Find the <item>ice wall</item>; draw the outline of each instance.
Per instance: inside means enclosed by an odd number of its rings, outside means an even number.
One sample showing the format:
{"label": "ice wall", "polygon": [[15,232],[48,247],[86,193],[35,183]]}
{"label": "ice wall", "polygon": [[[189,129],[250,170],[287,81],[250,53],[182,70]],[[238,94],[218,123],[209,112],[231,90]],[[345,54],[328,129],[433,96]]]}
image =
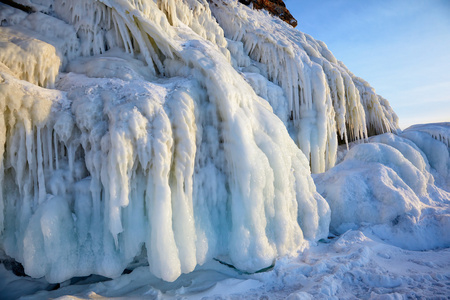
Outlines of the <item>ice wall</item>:
{"label": "ice wall", "polygon": [[269,266],[277,257],[294,253],[307,241],[314,241],[327,236],[330,219],[330,207],[316,191],[310,172],[321,172],[334,166],[338,142],[366,138],[369,134],[396,130],[396,117],[387,103],[363,80],[357,78],[335,59],[324,44],[261,12],[253,11],[235,1],[175,0],[144,1],[94,0],[31,0],[22,2],[34,11],[28,14],[0,3],[0,180],[0,248],[23,264],[27,274],[54,282],[95,273],[110,277],[119,276],[128,265],[145,257],[152,273],[169,282],[208,260],[218,258],[250,273]]}
{"label": "ice wall", "polygon": [[[370,135],[396,131],[398,127],[397,117],[386,100],[376,94],[367,82],[355,76],[340,62],[332,54],[323,42],[314,40],[311,36],[298,31],[286,24],[262,12],[252,10],[239,4],[235,1],[212,0],[211,9],[225,33],[226,38],[243,43],[243,49],[234,55],[239,57],[249,56],[251,60],[236,59],[240,70],[260,73],[269,80],[283,88],[288,106],[288,117],[291,121],[293,139],[309,159],[312,171],[316,173],[324,171],[335,165],[338,138],[345,142],[357,139],[363,139]],[[279,116],[283,119],[287,116]]]}
{"label": "ice wall", "polygon": [[[6,14],[7,24],[0,29],[10,31],[7,36],[13,40],[25,33],[54,52],[54,56],[42,65],[33,60],[24,66],[24,70],[44,69],[48,63],[56,73],[50,73],[55,89],[46,89],[47,84],[34,81],[16,70],[14,60],[5,59],[0,67],[0,129],[0,173],[2,184],[0,203],[0,246],[7,254],[23,263],[26,273],[34,277],[45,276],[50,282],[60,282],[72,277],[96,274],[112,277],[119,276],[130,263],[145,256],[152,274],[170,282],[208,260],[217,257],[249,273],[270,266],[277,257],[297,252],[306,240],[313,241],[327,236],[330,214],[328,204],[315,190],[307,159],[291,138],[284,123],[272,111],[276,93],[271,93],[270,103],[260,97],[232,65],[232,61],[222,29],[214,20],[206,1],[61,1],[34,1],[47,15],[38,17],[13,10]],[[25,48],[20,58],[28,60],[41,52],[33,48]],[[47,25],[58,27],[67,37],[61,43],[58,31],[52,32]]]}

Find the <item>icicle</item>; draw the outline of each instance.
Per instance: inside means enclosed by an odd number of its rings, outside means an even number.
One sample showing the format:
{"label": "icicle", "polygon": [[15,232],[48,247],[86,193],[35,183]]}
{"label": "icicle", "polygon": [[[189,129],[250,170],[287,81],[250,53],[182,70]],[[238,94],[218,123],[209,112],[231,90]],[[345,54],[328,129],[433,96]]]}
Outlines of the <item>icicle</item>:
{"label": "icicle", "polygon": [[59,159],[58,142],[57,135],[56,131],[53,131],[53,141],[55,157],[55,165],[56,169],[58,169],[60,168],[59,163]]}
{"label": "icicle", "polygon": [[171,192],[169,184],[169,176],[171,156],[172,141],[170,123],[165,113],[161,112],[154,120],[153,126],[155,134],[152,146],[153,150],[152,164],[152,168],[148,177],[147,188],[147,205],[150,229],[150,235],[147,241],[148,248],[147,250],[149,262],[151,260],[150,269],[154,275],[168,281],[174,281],[181,273],[181,267],[174,235],[172,228],[173,212],[171,204]]}
{"label": "icicle", "polygon": [[42,148],[43,144],[41,140],[41,128],[36,127],[37,140],[36,145],[37,151],[36,156],[37,154],[37,176],[38,186],[39,204],[41,204],[46,198],[45,180],[44,173],[44,161],[43,157]]}
{"label": "icicle", "polygon": [[174,0],[158,0],[157,5],[158,3],[158,8],[164,13],[165,13],[169,22],[172,26],[178,26],[178,18],[177,18],[175,2]]}
{"label": "icicle", "polygon": [[188,92],[189,91],[183,91],[173,93],[168,104],[171,122],[173,127],[174,149],[171,179],[171,189],[173,213],[173,218],[178,221],[173,223],[173,227],[175,240],[178,248],[182,273],[187,273],[193,271],[197,263],[196,256],[196,237],[192,197],[193,189],[193,184],[192,179],[194,171],[194,167],[196,151],[196,130],[194,108],[194,103]]}
{"label": "icicle", "polygon": [[47,128],[46,133],[46,139],[47,143],[46,147],[46,151],[48,154],[48,164],[50,171],[52,171],[54,170],[53,159],[54,161],[53,152],[53,131],[51,128]]}

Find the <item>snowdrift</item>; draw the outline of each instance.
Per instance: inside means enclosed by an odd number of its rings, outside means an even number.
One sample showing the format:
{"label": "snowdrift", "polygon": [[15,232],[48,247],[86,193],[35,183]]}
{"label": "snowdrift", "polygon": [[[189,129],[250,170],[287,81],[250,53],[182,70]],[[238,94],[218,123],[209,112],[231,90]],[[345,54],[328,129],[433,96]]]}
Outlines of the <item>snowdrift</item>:
{"label": "snowdrift", "polygon": [[450,124],[418,125],[411,127],[399,135],[385,134],[371,138],[370,143],[356,145],[349,150],[342,162],[330,170],[315,177],[315,183],[322,196],[326,198],[331,208],[331,219],[330,230],[336,234],[343,234],[348,230],[365,228],[373,234],[394,245],[413,250],[425,250],[450,247],[450,234],[448,230],[450,223],[450,187],[448,183],[449,149],[446,143],[449,136]]}
{"label": "snowdrift", "polygon": [[[424,129],[404,133],[405,137],[424,149],[420,151],[410,142],[392,139],[404,147],[394,151],[391,146],[362,145],[349,151],[349,161],[369,162],[377,165],[377,176],[394,180],[398,187],[390,189],[379,184],[372,189],[383,189],[379,198],[359,192],[363,199],[347,197],[344,191],[336,194],[352,201],[343,203],[330,197],[323,186],[340,189],[326,181],[340,168],[345,169],[346,162],[335,167],[338,143],[364,139],[371,135],[398,131],[397,118],[386,100],[381,97],[363,80],[355,76],[331,54],[326,45],[263,12],[252,10],[234,1],[212,0],[100,1],[32,0],[23,2],[35,11],[28,14],[0,3],[0,180],[0,247],[5,253],[23,264],[26,273],[33,277],[44,277],[50,282],[61,282],[72,277],[94,274],[117,278],[127,266],[148,263],[150,273],[169,282],[214,258],[247,272],[254,272],[271,266],[276,258],[295,253],[307,243],[327,238],[331,218],[332,229],[341,232],[349,223],[361,226],[362,220],[345,214],[354,201],[375,201],[371,206],[381,210],[366,220],[371,224],[385,224],[401,217],[413,223],[423,215],[427,205],[439,198],[444,208],[449,194],[434,185],[433,176],[438,175],[441,186],[448,183],[448,135],[429,136],[438,146],[439,160],[432,159],[434,148],[420,138],[430,132]],[[448,220],[445,216],[433,223],[437,232]],[[310,174],[327,171],[315,184]],[[393,212],[383,212],[384,206],[393,204]],[[316,190],[316,184],[330,205]]]}

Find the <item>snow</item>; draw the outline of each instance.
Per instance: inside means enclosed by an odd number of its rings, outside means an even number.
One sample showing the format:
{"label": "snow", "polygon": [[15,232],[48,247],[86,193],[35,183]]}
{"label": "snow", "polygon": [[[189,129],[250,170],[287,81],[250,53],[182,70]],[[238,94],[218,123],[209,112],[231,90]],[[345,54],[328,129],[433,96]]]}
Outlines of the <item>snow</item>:
{"label": "snow", "polygon": [[[144,298],[197,297],[264,297],[298,299],[358,296],[364,298],[443,295],[448,294],[450,191],[449,124],[421,125],[399,132],[396,116],[387,102],[365,80],[356,77],[320,42],[261,11],[254,11],[232,0],[82,1],[23,0],[18,2],[32,8],[30,14],[0,3],[0,252],[0,293],[6,297],[54,298],[133,297]],[[7,269],[21,263],[27,276],[19,278]]]}
{"label": "snow", "polygon": [[[450,195],[448,187],[436,185],[432,174],[438,173],[434,165],[429,163],[436,157],[441,158],[440,162],[446,164],[448,160],[449,152],[448,148],[438,141],[428,136],[432,140],[442,146],[434,145],[432,152],[424,152],[407,137],[425,134],[411,129],[400,137],[392,134],[383,134],[370,139],[370,143],[357,145],[350,149],[341,163],[326,172],[315,176],[315,182],[318,190],[331,206],[331,218],[330,231],[336,234],[342,234],[351,229],[365,228],[389,243],[406,249],[421,250],[439,248],[446,248],[450,246],[450,235],[446,229],[450,221]],[[426,141],[426,137],[421,138]]]}
{"label": "snow", "polygon": [[[183,274],[174,282],[170,283],[162,281],[151,274],[147,267],[139,267],[131,273],[112,280],[106,280],[95,276],[61,284],[59,288],[54,290],[54,286],[46,286],[40,281],[36,280],[32,284],[28,278],[16,276],[2,269],[1,273],[9,288],[0,290],[7,300],[23,295],[22,299],[87,299],[103,297],[110,298],[155,299],[172,299],[176,298],[191,299],[344,299],[348,298],[375,299],[434,298],[445,298],[450,294],[449,284],[449,249],[419,252],[401,249],[387,244],[358,230],[351,230],[339,237],[307,248],[294,257],[286,257],[277,261],[273,269],[262,273],[252,274],[245,274],[216,262],[207,263],[188,274]],[[20,285],[23,289],[16,289]]]}
{"label": "snow", "polygon": [[445,144],[448,147],[450,147],[450,138],[449,123],[436,123],[432,124],[422,124],[414,125],[406,129],[405,131],[409,131],[412,130],[425,132],[430,134],[433,138],[438,140]]}
{"label": "snow", "polygon": [[450,148],[448,144],[449,138],[449,126],[448,122],[443,124],[416,125],[405,130],[402,134],[402,136],[413,141],[428,158],[429,164],[433,168],[432,172],[438,185],[444,188],[448,191],[450,188],[449,174],[450,170],[450,156],[448,150]]}

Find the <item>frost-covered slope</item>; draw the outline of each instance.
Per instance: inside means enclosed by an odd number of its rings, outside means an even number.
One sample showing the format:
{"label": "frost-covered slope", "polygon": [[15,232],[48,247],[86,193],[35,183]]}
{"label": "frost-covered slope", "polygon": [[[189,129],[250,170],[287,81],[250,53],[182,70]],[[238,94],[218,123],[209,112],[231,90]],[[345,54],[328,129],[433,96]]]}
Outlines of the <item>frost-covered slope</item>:
{"label": "frost-covered slope", "polygon": [[[373,134],[397,131],[397,117],[388,104],[364,81],[356,77],[337,61],[323,43],[260,11],[254,11],[234,1],[211,0],[101,1],[34,0],[21,2],[37,10],[30,14],[1,4],[0,53],[0,176],[2,183],[0,197],[0,245],[6,254],[23,263],[26,273],[34,277],[44,276],[51,282],[60,282],[72,277],[93,274],[116,277],[130,264],[147,260],[151,274],[170,282],[215,257],[249,273],[271,266],[277,257],[294,254],[306,244],[326,237],[333,214],[324,198],[318,193],[310,172],[322,172],[335,166],[338,141],[364,139]],[[448,170],[429,162],[446,181]],[[413,187],[413,192],[425,196],[424,192]],[[437,191],[438,197],[445,198],[447,194]]]}

